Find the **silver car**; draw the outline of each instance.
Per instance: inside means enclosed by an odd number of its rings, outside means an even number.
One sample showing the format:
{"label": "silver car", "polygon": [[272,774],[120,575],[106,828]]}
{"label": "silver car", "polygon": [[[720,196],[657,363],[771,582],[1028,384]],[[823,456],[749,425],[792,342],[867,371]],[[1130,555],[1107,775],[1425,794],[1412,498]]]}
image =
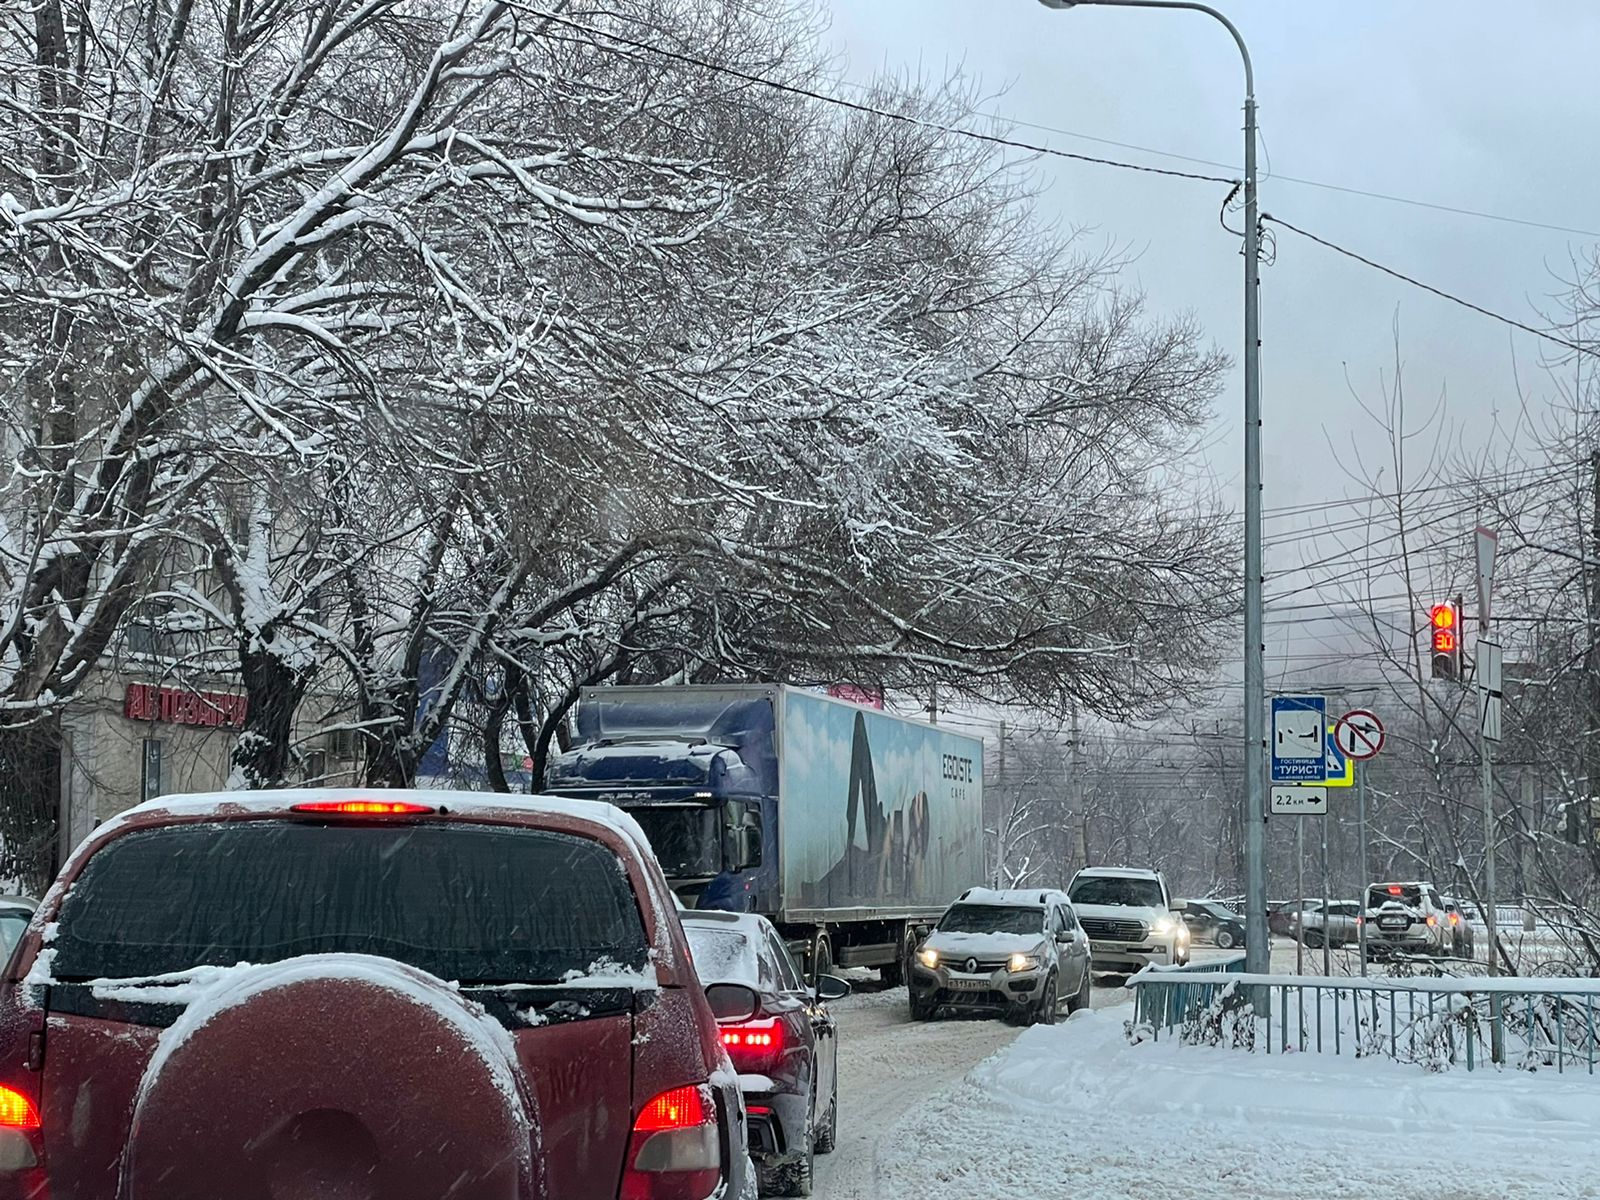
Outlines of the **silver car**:
{"label": "silver car", "polygon": [[912,1019],[929,1020],[944,1008],[997,1012],[1018,1023],[1054,1023],[1063,1011],[1069,1013],[1088,1006],[1092,987],[1089,941],[1065,892],[1050,889],[1010,890],[971,889],[949,908],[919,948],[908,983]]}

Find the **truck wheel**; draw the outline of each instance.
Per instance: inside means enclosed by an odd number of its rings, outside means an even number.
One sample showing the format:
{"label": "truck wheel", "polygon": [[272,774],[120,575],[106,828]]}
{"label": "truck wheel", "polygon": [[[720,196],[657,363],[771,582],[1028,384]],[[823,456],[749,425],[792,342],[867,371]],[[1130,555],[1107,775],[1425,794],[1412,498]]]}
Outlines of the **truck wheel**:
{"label": "truck wheel", "polygon": [[1222,949],[1231,949],[1235,944],[1235,939],[1232,930],[1225,926],[1218,930],[1215,940],[1218,947]]}
{"label": "truck wheel", "polygon": [[912,965],[919,940],[916,930],[908,924],[904,929],[896,962],[892,965],[886,965],[880,969],[880,977],[885,987],[895,987],[909,983]]}
{"label": "truck wheel", "polygon": [[813,985],[821,976],[833,973],[834,964],[831,941],[826,933],[819,931],[814,938],[811,949],[811,974]]}

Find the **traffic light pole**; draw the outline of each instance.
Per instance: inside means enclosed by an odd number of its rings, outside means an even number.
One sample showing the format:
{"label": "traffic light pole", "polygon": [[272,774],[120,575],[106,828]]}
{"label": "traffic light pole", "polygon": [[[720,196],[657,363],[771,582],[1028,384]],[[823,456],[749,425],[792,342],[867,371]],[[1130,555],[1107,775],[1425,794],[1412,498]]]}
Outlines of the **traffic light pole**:
{"label": "traffic light pole", "polygon": [[[1481,777],[1481,799],[1484,833],[1484,919],[1488,943],[1488,974],[1493,977],[1499,974],[1498,947],[1498,932],[1495,866],[1496,848],[1496,824],[1493,812],[1493,783],[1492,744],[1484,729],[1484,708],[1488,695],[1486,682],[1482,677],[1484,652],[1480,649],[1475,667],[1475,707],[1478,713]],[[1491,1011],[1491,1061],[1504,1063],[1503,1024],[1501,1018],[1501,997],[1492,991],[1489,998]],[[1488,639],[1489,628],[1487,619],[1480,617],[1480,643]]]}

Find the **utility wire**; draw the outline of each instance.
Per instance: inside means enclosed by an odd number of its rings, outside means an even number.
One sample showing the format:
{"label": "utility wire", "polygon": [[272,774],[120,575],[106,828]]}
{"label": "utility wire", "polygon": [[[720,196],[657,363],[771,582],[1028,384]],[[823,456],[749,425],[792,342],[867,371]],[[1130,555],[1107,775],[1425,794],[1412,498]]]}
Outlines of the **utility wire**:
{"label": "utility wire", "polygon": [[[653,55],[783,93],[946,134],[1041,155],[1167,177],[1238,186],[1240,179],[1152,166],[1065,151],[1058,148],[949,125],[768,78],[724,64],[596,28],[548,10],[531,9],[547,22],[642,53]],[[1281,219],[1262,213],[1261,221],[1282,227],[1375,270],[1475,312],[1573,351],[1600,357],[1600,350],[1567,340],[1451,294],[1309,232]],[[635,57],[613,49],[624,57]]]}
{"label": "utility wire", "polygon": [[[1440,212],[1590,238],[1600,239],[1600,232],[1503,214],[1344,185],[1321,180],[1298,177],[1268,171],[1271,180]],[[1243,169],[1234,164],[1101,137],[979,110],[977,114],[1002,123],[1165,158],[1241,173]],[[847,86],[865,90],[866,85],[844,80]]]}
{"label": "utility wire", "polygon": [[943,134],[948,134],[1040,155],[1176,178],[1229,185],[1239,184],[1239,179],[1152,166],[1070,152],[1057,148],[949,125],[771,79],[683,52],[669,49],[583,24],[547,10],[530,10],[551,23],[564,26],[589,36],[603,38],[624,47],[734,78],[786,94],[810,99],[866,114],[916,126]]}
{"label": "utility wire", "polygon": [[1562,338],[1549,332],[1486,308],[1375,261],[1354,251],[1296,226],[1289,222],[1264,213],[1261,218],[1263,222],[1280,226],[1328,249],[1405,283],[1472,311],[1555,344],[1573,352],[1600,357],[1600,349]]}

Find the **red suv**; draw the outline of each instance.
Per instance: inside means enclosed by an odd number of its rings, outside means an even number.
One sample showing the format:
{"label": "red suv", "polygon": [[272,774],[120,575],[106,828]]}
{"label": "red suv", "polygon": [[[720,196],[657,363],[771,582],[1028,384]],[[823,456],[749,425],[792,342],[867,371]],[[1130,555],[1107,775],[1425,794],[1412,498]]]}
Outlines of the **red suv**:
{"label": "red suv", "polygon": [[0,979],[0,1200],[527,1200],[598,1196],[611,1200],[695,1200],[752,1193],[741,1095],[712,1013],[743,1020],[756,1011],[755,991],[731,985],[700,990],[668,888],[641,832],[615,808],[582,802],[452,793],[282,792],[152,801],[97,830],[64,868]]}

